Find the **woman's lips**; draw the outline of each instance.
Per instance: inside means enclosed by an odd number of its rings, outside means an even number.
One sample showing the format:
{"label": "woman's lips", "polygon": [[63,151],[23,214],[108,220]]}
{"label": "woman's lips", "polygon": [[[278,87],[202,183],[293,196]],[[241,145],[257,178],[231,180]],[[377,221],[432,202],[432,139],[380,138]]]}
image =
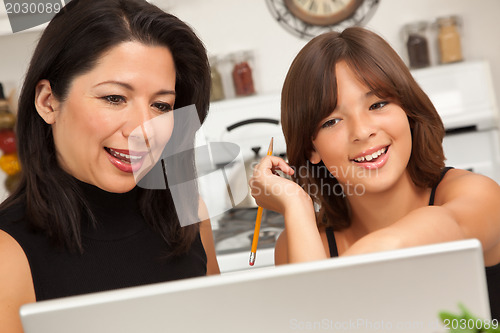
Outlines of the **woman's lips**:
{"label": "woman's lips", "polygon": [[355,158],[351,160],[356,165],[366,169],[377,169],[383,167],[387,161],[389,156],[390,146],[385,147],[370,149],[370,150],[359,155]]}
{"label": "woman's lips", "polygon": [[131,152],[127,150],[106,147],[104,148],[107,153],[108,158],[112,164],[120,170],[124,172],[130,173],[137,172],[142,166],[144,159],[143,157],[148,153],[146,152]]}

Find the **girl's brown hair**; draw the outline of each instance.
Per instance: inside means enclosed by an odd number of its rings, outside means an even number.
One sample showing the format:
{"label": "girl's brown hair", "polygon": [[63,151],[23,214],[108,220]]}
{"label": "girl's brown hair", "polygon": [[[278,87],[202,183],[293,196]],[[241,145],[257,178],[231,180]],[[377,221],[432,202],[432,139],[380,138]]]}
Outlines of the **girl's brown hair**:
{"label": "girl's brown hair", "polygon": [[[313,164],[308,160],[313,150],[312,141],[317,133],[319,123],[335,109],[337,102],[337,85],[335,67],[339,61],[345,61],[363,83],[381,98],[390,98],[400,105],[406,113],[410,124],[412,139],[412,151],[407,169],[412,180],[418,187],[433,187],[439,181],[440,171],[444,166],[444,158],[442,143],[445,132],[443,124],[433,104],[413,78],[407,67],[398,55],[384,39],[369,30],[358,27],[353,27],[340,32],[329,32],[312,39],[299,53],[292,64],[285,80],[281,98],[281,113],[282,125],[287,147],[287,157],[291,166],[296,170],[295,179],[304,189],[320,189],[326,185],[329,189],[338,187],[338,182],[328,171],[323,163]],[[319,207],[318,223],[331,226],[337,231],[350,226],[350,214],[346,198],[341,195],[326,195],[320,191],[311,194]]]}

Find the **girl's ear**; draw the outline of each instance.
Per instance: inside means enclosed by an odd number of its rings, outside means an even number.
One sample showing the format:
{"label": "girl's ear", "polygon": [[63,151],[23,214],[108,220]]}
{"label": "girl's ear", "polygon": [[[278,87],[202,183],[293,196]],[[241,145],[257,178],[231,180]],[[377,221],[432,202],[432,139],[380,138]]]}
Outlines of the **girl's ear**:
{"label": "girl's ear", "polygon": [[317,164],[321,162],[321,157],[317,151],[313,148],[312,152],[310,153],[309,160],[312,164]]}
{"label": "girl's ear", "polygon": [[44,79],[38,82],[35,92],[35,106],[38,113],[47,124],[54,124],[56,120],[56,114],[59,104],[59,103],[53,94],[50,83],[49,81]]}

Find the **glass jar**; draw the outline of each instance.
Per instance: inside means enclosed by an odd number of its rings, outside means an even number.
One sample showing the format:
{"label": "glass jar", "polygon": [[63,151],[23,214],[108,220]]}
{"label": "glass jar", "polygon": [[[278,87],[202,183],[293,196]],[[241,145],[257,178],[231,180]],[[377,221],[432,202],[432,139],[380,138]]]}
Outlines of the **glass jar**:
{"label": "glass jar", "polygon": [[10,112],[9,111],[9,106],[4,93],[3,85],[4,84],[0,83],[0,113]]}
{"label": "glass jar", "polygon": [[254,84],[252,74],[252,70],[249,64],[252,55],[248,52],[240,52],[233,55],[233,67],[232,74],[235,91],[236,96],[246,96],[251,95],[255,93]]}
{"label": "glass jar", "polygon": [[225,98],[221,75],[217,67],[218,62],[218,58],[216,57],[212,57],[210,58],[211,70],[211,84],[210,97],[210,101],[216,101],[221,100]]}
{"label": "glass jar", "polygon": [[461,21],[459,17],[455,16],[451,16],[447,17],[442,17],[438,18],[436,22],[438,29],[438,41],[440,56],[440,62],[443,64],[461,61],[463,60],[461,45],[461,38],[459,28],[461,25]]}
{"label": "glass jar", "polygon": [[408,24],[403,27],[403,34],[407,49],[408,53],[409,61],[409,68],[421,68],[430,66],[430,62],[428,42],[426,37],[429,24],[424,21],[417,22]]}

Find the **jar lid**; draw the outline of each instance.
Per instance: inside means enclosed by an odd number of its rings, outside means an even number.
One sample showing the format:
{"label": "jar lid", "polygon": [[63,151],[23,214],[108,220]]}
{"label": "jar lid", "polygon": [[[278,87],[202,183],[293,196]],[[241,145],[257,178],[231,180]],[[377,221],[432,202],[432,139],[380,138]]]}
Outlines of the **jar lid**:
{"label": "jar lid", "polygon": [[455,15],[453,16],[438,17],[436,20],[438,26],[442,27],[454,25],[459,25],[461,22],[461,18],[458,16]]}
{"label": "jar lid", "polygon": [[429,25],[430,24],[426,21],[419,21],[415,22],[409,23],[403,26],[403,29],[410,33],[413,32],[420,32],[426,29]]}

